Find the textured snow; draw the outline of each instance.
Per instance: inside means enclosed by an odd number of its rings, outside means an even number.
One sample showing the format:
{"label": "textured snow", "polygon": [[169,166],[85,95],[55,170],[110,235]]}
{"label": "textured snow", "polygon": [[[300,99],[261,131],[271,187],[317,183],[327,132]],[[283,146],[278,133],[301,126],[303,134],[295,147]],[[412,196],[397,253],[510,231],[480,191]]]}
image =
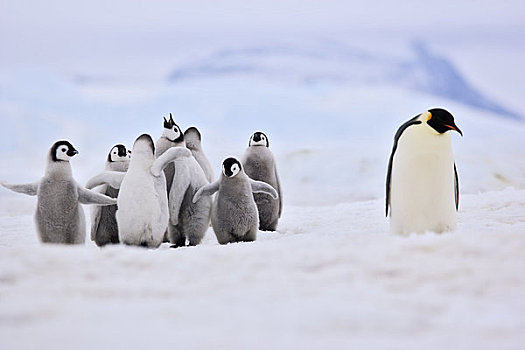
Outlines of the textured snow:
{"label": "textured snow", "polygon": [[314,207],[286,206],[278,233],[261,232],[257,242],[219,246],[210,229],[202,246],[172,250],[166,244],[155,250],[118,246],[99,249],[90,244],[80,247],[42,246],[36,241],[31,215],[32,201],[18,197],[2,202],[0,248],[1,338],[5,348],[31,348],[38,344],[60,344],[61,348],[125,347],[240,348],[339,348],[354,347],[402,349],[411,348],[493,348],[520,349],[524,341],[525,243],[525,190],[508,190],[463,196],[458,231],[442,235],[430,234],[401,237],[389,235],[381,200],[351,202],[334,206]]}
{"label": "textured snow", "polygon": [[[283,185],[284,211],[277,233],[260,232],[256,242],[219,246],[210,228],[201,246],[172,249],[166,244],[155,250],[116,246],[99,249],[90,241],[79,248],[39,244],[32,218],[37,199],[0,189],[0,349],[38,348],[83,349],[101,348],[292,349],[360,348],[369,349],[522,349],[525,340],[525,125],[523,121],[525,102],[525,1],[372,1],[358,2],[296,0],[239,2],[179,1],[94,0],[82,4],[63,0],[39,1],[3,0],[0,13],[0,117],[3,132],[0,141],[0,179],[15,183],[32,182],[42,177],[47,149],[58,139],[69,139],[81,153],[71,161],[74,176],[81,184],[103,169],[107,153],[116,142],[129,145],[144,131],[156,138],[161,134],[162,116],[171,113],[182,128],[197,125],[203,136],[203,147],[218,175],[222,159],[242,154],[253,131],[262,130],[269,136]],[[450,109],[465,137],[452,136],[461,189],[458,229],[454,233],[391,236],[384,213],[384,180],[395,131],[400,124],[432,106]]]}

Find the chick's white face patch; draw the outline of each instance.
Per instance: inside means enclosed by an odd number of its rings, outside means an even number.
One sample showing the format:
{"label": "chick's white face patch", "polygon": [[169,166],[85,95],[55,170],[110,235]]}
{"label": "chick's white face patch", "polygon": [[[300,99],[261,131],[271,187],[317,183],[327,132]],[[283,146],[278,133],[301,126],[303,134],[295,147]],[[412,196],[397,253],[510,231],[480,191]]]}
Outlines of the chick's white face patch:
{"label": "chick's white face patch", "polygon": [[231,173],[232,173],[231,177],[233,177],[237,175],[240,171],[240,168],[238,164],[233,164],[231,168]]}
{"label": "chick's white face patch", "polygon": [[240,164],[235,163],[229,166],[227,165],[223,165],[223,174],[227,177],[234,177],[239,173],[241,169],[239,165]]}
{"label": "chick's white face patch", "polygon": [[264,146],[268,147],[268,142],[267,138],[263,133],[259,132],[253,134],[250,139],[249,146]]}
{"label": "chick's white face patch", "polygon": [[164,129],[164,135],[168,140],[173,141],[177,140],[181,135],[182,133],[177,125],[172,125],[174,126],[169,129]]}
{"label": "chick's white face patch", "polygon": [[251,139],[250,146],[266,146],[266,140],[263,135],[263,137],[258,141],[254,141],[253,138]]}
{"label": "chick's white face patch", "polygon": [[58,147],[56,151],[56,159],[59,160],[64,161],[68,161],[73,157],[68,155],[69,148],[65,145],[62,145]]}
{"label": "chick's white face patch", "polygon": [[[118,149],[120,148],[116,146],[114,147],[113,147],[110,153],[112,162],[128,162],[130,158],[131,152],[129,149],[125,154],[124,154]],[[119,152],[119,150],[120,151],[120,155]]]}

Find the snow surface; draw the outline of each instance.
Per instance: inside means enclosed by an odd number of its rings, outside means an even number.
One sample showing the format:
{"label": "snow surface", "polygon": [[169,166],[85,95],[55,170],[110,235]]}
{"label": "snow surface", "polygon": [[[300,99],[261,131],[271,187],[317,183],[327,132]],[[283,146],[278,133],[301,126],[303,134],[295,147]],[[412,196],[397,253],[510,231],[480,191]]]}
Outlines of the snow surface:
{"label": "snow surface", "polygon": [[300,348],[436,348],[521,349],[525,341],[524,296],[525,286],[525,190],[508,190],[463,196],[458,231],[442,235],[430,234],[400,237],[389,234],[381,200],[354,202],[325,207],[286,206],[278,233],[261,232],[257,242],[219,246],[210,228],[202,246],[172,249],[166,244],[155,250],[117,246],[100,249],[91,244],[81,247],[43,246],[36,241],[32,221],[32,201],[18,196],[2,203],[0,247],[1,338],[4,348],[31,348],[37,345],[46,348],[54,344],[61,348],[160,347],[239,349]]}
{"label": "snow surface", "polygon": [[[180,127],[198,126],[203,136],[203,147],[218,175],[223,158],[242,155],[254,130],[265,131],[276,156],[283,187],[284,211],[277,233],[260,232],[257,242],[219,246],[210,228],[201,246],[173,250],[166,244],[155,250],[117,246],[98,249],[91,241],[78,248],[39,244],[32,218],[37,199],[0,189],[0,348],[139,348],[310,349],[317,348],[413,349],[430,348],[522,349],[525,343],[525,113],[525,1],[504,1],[319,1],[240,2],[178,1],[94,0],[82,4],[68,1],[3,0],[0,9],[0,115],[2,126],[0,179],[15,183],[32,182],[42,177],[47,149],[58,139],[69,139],[81,153],[70,161],[79,184],[103,169],[107,152],[117,142],[130,146],[139,133],[149,132],[155,140],[161,134],[162,116],[172,112]],[[432,106],[450,109],[465,136],[452,136],[461,189],[458,229],[452,233],[399,237],[389,234],[384,211],[384,181],[394,133],[400,124]]]}

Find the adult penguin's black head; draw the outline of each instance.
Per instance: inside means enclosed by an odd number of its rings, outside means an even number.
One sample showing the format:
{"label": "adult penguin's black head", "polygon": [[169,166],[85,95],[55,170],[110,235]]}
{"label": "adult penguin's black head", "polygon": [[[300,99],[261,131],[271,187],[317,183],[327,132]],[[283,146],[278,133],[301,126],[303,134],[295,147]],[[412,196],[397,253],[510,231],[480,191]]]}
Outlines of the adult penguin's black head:
{"label": "adult penguin's black head", "polygon": [[459,133],[463,136],[462,132],[456,125],[454,121],[452,114],[445,110],[440,108],[435,108],[428,111],[429,114],[427,118],[427,124],[433,128],[437,132],[441,134],[451,130],[457,131]]}
{"label": "adult penguin's black head", "polygon": [[226,159],[223,162],[223,173],[225,177],[231,178],[235,177],[242,169],[242,165],[241,164],[237,159],[231,157]]}

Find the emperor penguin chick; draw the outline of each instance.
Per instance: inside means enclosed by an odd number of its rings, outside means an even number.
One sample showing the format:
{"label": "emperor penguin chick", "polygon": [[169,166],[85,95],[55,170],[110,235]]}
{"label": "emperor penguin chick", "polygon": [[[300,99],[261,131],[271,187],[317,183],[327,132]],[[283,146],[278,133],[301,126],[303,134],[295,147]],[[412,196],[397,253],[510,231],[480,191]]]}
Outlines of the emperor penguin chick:
{"label": "emperor penguin chick", "polygon": [[[199,244],[204,236],[210,224],[210,213],[212,201],[210,197],[205,197],[201,198],[196,202],[191,202],[198,189],[205,185],[209,184],[203,170],[194,157],[190,155],[189,157],[181,157],[174,160],[174,174],[168,197],[169,214],[170,218],[168,226],[168,240],[176,247],[185,246],[188,239],[189,245],[193,246]],[[170,152],[173,149],[182,148],[180,147],[174,147],[164,153]],[[184,150],[190,152],[188,148]]]}
{"label": "emperor penguin chick", "polygon": [[126,173],[111,171],[106,171],[89,180],[87,186],[91,188],[103,184],[120,189],[118,197],[116,216],[119,232],[119,241],[125,244],[153,248],[157,248],[162,243],[168,223],[169,214],[166,187],[166,179],[163,172],[166,166],[180,157],[191,157],[191,152],[185,148],[181,147],[172,148],[163,153],[159,158],[155,159],[155,149],[152,138],[147,134],[143,134],[136,139],[134,143],[129,167]]}
{"label": "emperor penguin chick", "polygon": [[85,216],[81,204],[111,205],[117,203],[116,199],[88,190],[81,186],[74,180],[69,160],[79,152],[67,141],[56,141],[48,152],[47,163],[44,177],[39,181],[29,184],[21,184],[17,185],[2,183],[3,186],[14,191],[37,197],[37,206],[34,218],[38,234],[42,243],[74,244],[84,244],[86,235]]}
{"label": "emperor penguin chick", "polygon": [[256,240],[259,223],[257,208],[252,193],[264,193],[278,199],[277,191],[272,187],[266,183],[250,179],[243,171],[241,163],[236,158],[228,158],[223,161],[222,168],[222,172],[218,180],[199,189],[193,199],[194,204],[203,196],[210,196],[217,192],[212,207],[212,211],[211,220],[213,229],[220,244],[224,244],[242,241],[252,241]]}
{"label": "emperor penguin chick", "polygon": [[191,151],[193,156],[204,171],[206,178],[209,183],[213,182],[214,178],[214,174],[211,165],[202,148],[201,141],[201,134],[196,127],[189,127],[184,133],[184,139],[187,148]]}
{"label": "emperor penguin chick", "polygon": [[[164,117],[163,131],[161,136],[155,144],[155,157],[158,158],[165,152],[169,149],[173,147],[180,146],[185,147],[184,136],[183,132],[180,128],[174,121],[171,112],[169,120]],[[167,189],[167,193],[169,193],[172,185],[174,172],[174,164],[169,163],[164,171],[166,177]]]}
{"label": "emperor penguin chick", "polygon": [[459,202],[459,191],[458,178],[451,145],[451,135],[448,131],[456,131],[462,135],[461,131],[455,124],[453,116],[447,111],[436,107],[416,116],[405,123],[399,128],[395,136],[393,147],[389,162],[386,183],[386,216],[390,212],[390,228],[392,233],[400,234],[419,233],[430,231],[438,233],[454,230],[456,226],[456,213]]}
{"label": "emperor penguin chick", "polygon": [[242,158],[242,162],[246,174],[251,178],[258,181],[262,181],[270,185],[277,190],[278,196],[278,200],[264,194],[254,193],[254,197],[259,213],[259,229],[265,231],[275,231],[282,212],[282,197],[281,188],[275,159],[269,148],[269,141],[267,136],[261,132],[255,132],[251,137],[247,148]]}
{"label": "emperor penguin chick", "polygon": [[[115,214],[117,209],[116,205],[110,206],[93,206],[91,209],[91,240],[95,242],[97,246],[103,246],[107,244],[119,244],[118,227]],[[111,171],[126,172],[128,168],[131,155],[131,150],[127,150],[123,144],[118,144],[112,147],[107,157],[105,171]],[[98,192],[113,198],[117,198],[120,190],[107,185],[102,185],[94,189]]]}

